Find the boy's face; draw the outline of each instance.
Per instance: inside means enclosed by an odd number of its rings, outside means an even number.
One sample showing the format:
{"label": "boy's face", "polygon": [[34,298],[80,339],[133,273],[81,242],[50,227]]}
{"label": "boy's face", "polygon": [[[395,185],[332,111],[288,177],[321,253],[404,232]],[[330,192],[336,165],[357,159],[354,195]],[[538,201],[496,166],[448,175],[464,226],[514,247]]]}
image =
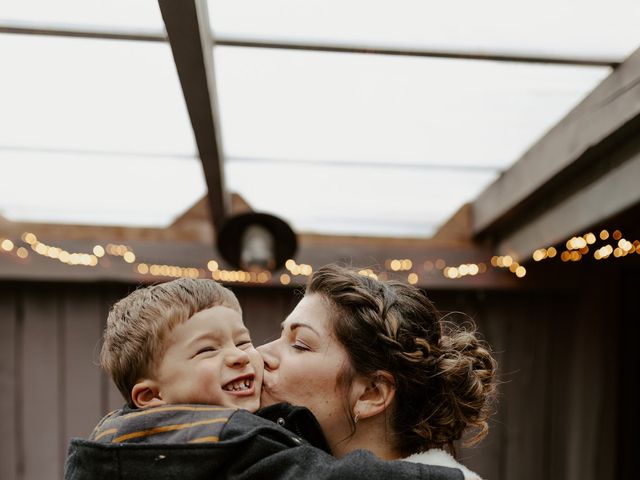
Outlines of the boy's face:
{"label": "boy's face", "polygon": [[241,408],[253,411],[259,408],[263,371],[263,359],[253,346],[248,332],[239,313],[227,307],[217,306],[197,313],[183,323],[175,327],[167,336],[167,350],[156,371],[155,377],[159,397],[167,404],[188,403],[213,404]]}

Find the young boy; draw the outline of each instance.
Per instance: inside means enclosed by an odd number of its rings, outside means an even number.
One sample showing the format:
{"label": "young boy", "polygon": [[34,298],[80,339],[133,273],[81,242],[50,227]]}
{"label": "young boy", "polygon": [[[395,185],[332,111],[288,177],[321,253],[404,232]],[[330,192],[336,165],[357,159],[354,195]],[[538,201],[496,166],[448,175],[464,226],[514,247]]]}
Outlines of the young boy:
{"label": "young boy", "polygon": [[263,368],[263,361],[253,346],[247,329],[243,324],[240,305],[232,292],[212,280],[179,279],[170,282],[137,290],[114,305],[108,316],[101,353],[101,365],[111,376],[127,403],[125,408],[111,413],[101,421],[92,434],[91,440],[106,443],[142,442],[149,443],[216,442],[229,415],[239,408],[254,412],[259,408]]}

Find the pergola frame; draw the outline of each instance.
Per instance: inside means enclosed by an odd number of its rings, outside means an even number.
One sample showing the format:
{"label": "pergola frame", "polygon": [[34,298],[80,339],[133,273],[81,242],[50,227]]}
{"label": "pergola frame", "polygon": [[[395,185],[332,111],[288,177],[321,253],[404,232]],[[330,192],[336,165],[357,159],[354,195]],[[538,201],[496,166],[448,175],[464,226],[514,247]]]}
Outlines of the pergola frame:
{"label": "pergola frame", "polygon": [[497,248],[497,254],[510,254],[524,260],[537,248],[555,244],[640,203],[640,48],[616,69],[561,121],[534,145],[509,169],[482,193],[473,204],[474,233],[481,238],[488,238]]}
{"label": "pergola frame", "polygon": [[[473,234],[495,248],[499,254],[512,254],[524,261],[536,247],[553,244],[583,228],[594,225],[640,201],[640,189],[634,188],[634,180],[640,172],[640,154],[632,147],[617,153],[619,149],[640,133],[640,51],[622,63],[612,59],[553,57],[493,52],[450,51],[394,48],[369,45],[262,40],[212,36],[206,0],[158,0],[168,35],[155,31],[93,30],[12,22],[0,24],[0,33],[57,36],[100,39],[169,42],[182,86],[206,179],[212,220],[216,229],[229,214],[230,208],[224,181],[224,159],[221,143],[212,52],[214,46],[277,49],[343,53],[442,58],[562,65],[599,66],[614,67],[614,72],[492,185],[483,192],[473,204]],[[602,201],[602,193],[607,191],[607,201]]]}

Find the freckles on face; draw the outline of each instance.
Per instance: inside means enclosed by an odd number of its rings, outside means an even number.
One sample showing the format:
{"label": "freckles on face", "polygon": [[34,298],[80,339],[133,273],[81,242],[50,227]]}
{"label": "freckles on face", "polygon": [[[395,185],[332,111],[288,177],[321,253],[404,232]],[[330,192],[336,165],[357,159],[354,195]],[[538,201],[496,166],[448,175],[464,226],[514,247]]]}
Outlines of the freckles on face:
{"label": "freckles on face", "polygon": [[265,360],[265,367],[263,391],[261,399],[263,407],[280,401],[307,407],[314,413],[331,444],[331,436],[341,435],[347,426],[345,411],[345,396],[338,382],[338,377],[348,363],[348,358],[344,349],[333,337],[330,324],[330,311],[324,299],[315,293],[304,297],[283,324],[281,339],[259,348]]}

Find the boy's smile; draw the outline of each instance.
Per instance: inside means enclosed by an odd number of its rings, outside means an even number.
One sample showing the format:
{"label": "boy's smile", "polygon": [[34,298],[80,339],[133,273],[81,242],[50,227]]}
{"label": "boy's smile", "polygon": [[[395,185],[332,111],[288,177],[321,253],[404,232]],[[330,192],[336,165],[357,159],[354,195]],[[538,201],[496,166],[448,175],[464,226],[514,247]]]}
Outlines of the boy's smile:
{"label": "boy's smile", "polygon": [[157,398],[164,403],[190,403],[211,404],[241,408],[254,411],[259,407],[263,369],[263,362],[261,357],[252,345],[248,330],[243,324],[241,316],[237,311],[226,307],[217,306],[199,312],[169,332],[165,340],[167,347],[155,371],[154,382],[157,389]]}

